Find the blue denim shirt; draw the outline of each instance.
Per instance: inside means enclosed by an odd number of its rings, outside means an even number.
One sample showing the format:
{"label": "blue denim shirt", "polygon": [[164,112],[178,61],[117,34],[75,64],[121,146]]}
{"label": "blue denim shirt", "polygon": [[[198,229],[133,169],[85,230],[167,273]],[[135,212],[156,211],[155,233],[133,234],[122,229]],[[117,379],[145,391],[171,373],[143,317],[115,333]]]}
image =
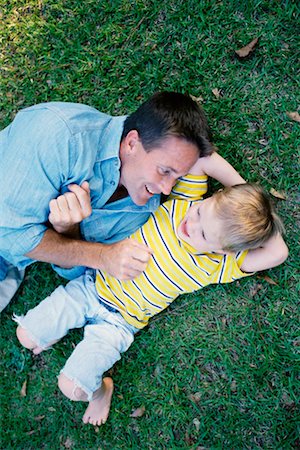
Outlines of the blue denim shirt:
{"label": "blue denim shirt", "polygon": [[[86,105],[69,103],[52,102],[36,105],[20,111],[10,125],[0,132],[0,159],[1,163],[0,184],[0,279],[4,277],[6,260],[21,269],[34,261],[24,256],[39,244],[47,227],[50,200],[67,191],[67,186],[72,183],[80,184],[85,180],[89,181],[91,191],[92,215],[81,223],[81,233],[87,241],[115,242],[128,236],[144,223],[159,204],[160,198],[157,194],[143,206],[136,206],[129,197],[105,205],[118,186],[120,175],[120,167],[119,150],[124,121],[127,116],[112,117]],[[61,270],[62,275],[72,278],[82,272]]]}

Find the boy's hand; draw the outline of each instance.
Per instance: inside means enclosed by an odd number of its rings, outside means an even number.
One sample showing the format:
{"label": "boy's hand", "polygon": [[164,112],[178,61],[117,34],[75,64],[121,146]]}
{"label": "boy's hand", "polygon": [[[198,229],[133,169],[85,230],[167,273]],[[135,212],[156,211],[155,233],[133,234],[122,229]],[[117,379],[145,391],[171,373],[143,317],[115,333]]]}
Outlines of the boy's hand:
{"label": "boy's hand", "polygon": [[86,218],[90,216],[92,212],[89,183],[85,180],[81,186],[74,184],[68,186],[69,191],[55,199],[51,200],[49,204],[50,212],[48,219],[49,220],[56,232],[63,234],[72,234],[74,227]]}
{"label": "boy's hand", "polygon": [[116,278],[121,280],[137,278],[146,268],[153,252],[149,247],[136,241],[133,239],[126,239],[116,243],[102,246],[100,256],[100,269],[105,271]]}

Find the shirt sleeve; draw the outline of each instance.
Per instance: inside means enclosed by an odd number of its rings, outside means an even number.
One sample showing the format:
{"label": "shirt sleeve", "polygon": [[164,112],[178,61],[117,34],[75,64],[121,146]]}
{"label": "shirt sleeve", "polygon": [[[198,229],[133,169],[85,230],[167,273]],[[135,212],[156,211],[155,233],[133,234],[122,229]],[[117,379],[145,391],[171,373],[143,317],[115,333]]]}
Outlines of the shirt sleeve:
{"label": "shirt sleeve", "polygon": [[[0,185],[0,248],[1,256],[15,265],[27,265],[29,260],[24,255],[36,247],[40,242],[47,227],[50,200],[57,197],[70,182],[82,182],[88,174],[91,166],[91,159],[87,157],[86,152],[81,151],[84,145],[79,135],[73,135],[64,121],[47,108],[41,106],[37,108],[30,108],[17,114],[13,122],[0,133],[0,152],[1,162]],[[78,174],[74,168],[78,167]]]}
{"label": "shirt sleeve", "polygon": [[188,201],[193,201],[200,200],[206,194],[208,187],[208,179],[207,175],[202,175],[200,176],[188,174],[189,175],[179,178],[177,182],[173,188],[169,197],[168,196],[168,200],[173,199],[184,199]]}
{"label": "shirt sleeve", "polygon": [[216,255],[217,258],[219,258],[219,263],[215,271],[210,276],[209,284],[218,284],[229,283],[237,280],[244,277],[249,276],[255,273],[246,273],[241,270],[241,266],[248,252],[249,251],[243,251],[236,254]]}

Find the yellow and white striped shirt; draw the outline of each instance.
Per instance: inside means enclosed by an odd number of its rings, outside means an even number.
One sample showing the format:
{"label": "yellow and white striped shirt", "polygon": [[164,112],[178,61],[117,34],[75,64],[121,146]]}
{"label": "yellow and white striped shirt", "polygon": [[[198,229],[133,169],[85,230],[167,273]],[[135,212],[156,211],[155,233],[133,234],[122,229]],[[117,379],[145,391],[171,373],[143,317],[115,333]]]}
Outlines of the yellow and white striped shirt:
{"label": "yellow and white striped shirt", "polygon": [[168,201],[160,206],[150,217],[148,221],[130,237],[150,247],[154,252],[146,269],[141,275],[132,280],[121,281],[99,270],[96,277],[96,289],[102,301],[120,312],[126,321],[137,328],[142,328],[147,325],[150,318],[163,310],[181,294],[192,292],[210,284],[231,282],[248,274],[242,272],[240,268],[247,252],[241,252],[234,255],[221,255],[213,253],[199,253],[192,247],[179,239],[177,235],[177,228],[191,205],[196,201],[200,200],[207,191],[207,176],[200,176],[189,175],[182,177],[173,189]]}

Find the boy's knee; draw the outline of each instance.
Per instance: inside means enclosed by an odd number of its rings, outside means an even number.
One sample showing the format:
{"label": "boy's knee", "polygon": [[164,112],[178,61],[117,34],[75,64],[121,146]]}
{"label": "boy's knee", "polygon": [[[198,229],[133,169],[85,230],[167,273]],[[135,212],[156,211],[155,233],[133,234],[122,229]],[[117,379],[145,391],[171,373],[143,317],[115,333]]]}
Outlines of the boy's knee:
{"label": "boy's knee", "polygon": [[32,349],[36,347],[36,343],[29,338],[28,333],[26,330],[19,325],[17,328],[16,333],[18,339],[21,345],[26,348],[31,350]]}
{"label": "boy's knee", "polygon": [[75,382],[71,380],[62,373],[61,373],[58,378],[58,386],[61,391],[65,396],[71,400],[76,401],[86,401],[88,400],[88,396],[81,388],[77,386]]}

